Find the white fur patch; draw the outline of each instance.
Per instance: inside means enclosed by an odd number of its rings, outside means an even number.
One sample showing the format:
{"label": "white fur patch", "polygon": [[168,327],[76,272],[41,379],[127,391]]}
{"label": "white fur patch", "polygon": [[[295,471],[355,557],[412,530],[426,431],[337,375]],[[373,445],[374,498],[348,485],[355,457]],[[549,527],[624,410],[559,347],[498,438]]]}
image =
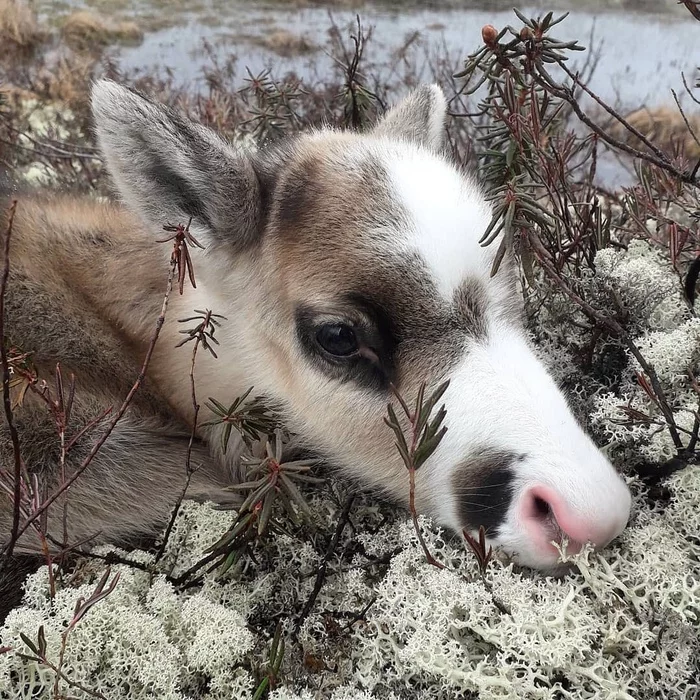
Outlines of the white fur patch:
{"label": "white fur patch", "polygon": [[451,480],[455,469],[463,469],[466,461],[486,446],[523,455],[524,459],[511,465],[514,471],[513,499],[496,542],[518,553],[520,563],[538,566],[555,564],[557,553],[541,554],[523,533],[519,501],[526,490],[543,485],[556,493],[580,522],[590,523],[590,530],[617,534],[623,529],[629,516],[630,496],[627,487],[608,461],[576,422],[561,392],[528,346],[521,331],[496,325],[488,342],[475,344],[451,373],[451,384],[444,397],[447,410],[448,433],[425,468],[432,470],[436,493],[445,501],[440,506],[445,522],[457,530],[464,525],[457,517],[457,499],[469,499],[470,493],[455,494]]}
{"label": "white fur patch", "polygon": [[388,149],[381,159],[390,174],[392,187],[409,216],[409,228],[405,233],[407,246],[419,253],[431,272],[440,294],[451,301],[456,288],[468,277],[488,278],[494,251],[480,246],[479,240],[491,220],[491,211],[482,194],[444,160],[424,150],[411,147]]}

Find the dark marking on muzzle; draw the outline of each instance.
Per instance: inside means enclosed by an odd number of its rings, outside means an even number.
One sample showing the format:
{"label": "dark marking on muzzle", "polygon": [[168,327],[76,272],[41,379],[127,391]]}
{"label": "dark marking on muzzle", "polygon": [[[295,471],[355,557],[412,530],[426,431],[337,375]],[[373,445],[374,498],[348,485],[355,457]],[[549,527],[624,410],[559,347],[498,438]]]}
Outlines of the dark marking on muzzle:
{"label": "dark marking on muzzle", "polygon": [[502,525],[513,498],[514,465],[524,459],[525,455],[495,448],[486,447],[480,450],[473,456],[464,461],[455,472],[452,478],[452,485],[455,495],[457,512],[463,528],[470,530],[476,530],[483,525],[488,535],[495,536]]}

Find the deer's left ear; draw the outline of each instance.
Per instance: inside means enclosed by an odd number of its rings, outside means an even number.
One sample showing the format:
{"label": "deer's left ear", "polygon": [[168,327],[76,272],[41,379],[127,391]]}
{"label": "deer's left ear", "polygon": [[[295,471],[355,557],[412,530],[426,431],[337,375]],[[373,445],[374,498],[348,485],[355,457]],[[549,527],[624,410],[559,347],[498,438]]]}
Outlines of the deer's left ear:
{"label": "deer's left ear", "polygon": [[400,102],[388,111],[373,129],[374,134],[416,142],[436,151],[441,150],[444,140],[445,119],[447,110],[447,103],[442,89],[437,85],[421,85],[412,91]]}

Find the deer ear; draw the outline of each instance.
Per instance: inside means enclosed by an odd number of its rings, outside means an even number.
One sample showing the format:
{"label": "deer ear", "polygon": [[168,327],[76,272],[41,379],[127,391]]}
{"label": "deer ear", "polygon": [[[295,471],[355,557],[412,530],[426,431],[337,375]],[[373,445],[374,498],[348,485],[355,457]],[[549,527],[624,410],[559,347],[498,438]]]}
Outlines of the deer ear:
{"label": "deer ear", "polygon": [[98,142],[108,169],[124,202],[158,233],[164,224],[185,223],[192,218],[191,231],[204,244],[226,243],[240,249],[257,240],[263,221],[261,187],[251,158],[228,144],[210,130],[133,90],[107,80],[101,80],[94,84],[92,91],[92,109]]}
{"label": "deer ear", "polygon": [[442,89],[437,85],[422,85],[412,91],[400,102],[388,111],[375,127],[373,133],[378,135],[412,141],[439,152],[443,145],[444,137],[445,120],[447,109],[447,103]]}

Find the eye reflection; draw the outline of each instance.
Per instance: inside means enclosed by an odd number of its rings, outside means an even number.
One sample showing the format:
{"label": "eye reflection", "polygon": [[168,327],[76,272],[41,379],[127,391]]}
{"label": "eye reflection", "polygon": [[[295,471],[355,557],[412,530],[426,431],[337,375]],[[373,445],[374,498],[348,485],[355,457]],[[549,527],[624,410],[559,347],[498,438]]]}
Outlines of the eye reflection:
{"label": "eye reflection", "polygon": [[355,354],[359,349],[359,343],[355,332],[352,327],[346,324],[338,323],[326,324],[320,327],[316,334],[316,340],[319,345],[324,351],[333,356],[340,357],[346,357]]}

